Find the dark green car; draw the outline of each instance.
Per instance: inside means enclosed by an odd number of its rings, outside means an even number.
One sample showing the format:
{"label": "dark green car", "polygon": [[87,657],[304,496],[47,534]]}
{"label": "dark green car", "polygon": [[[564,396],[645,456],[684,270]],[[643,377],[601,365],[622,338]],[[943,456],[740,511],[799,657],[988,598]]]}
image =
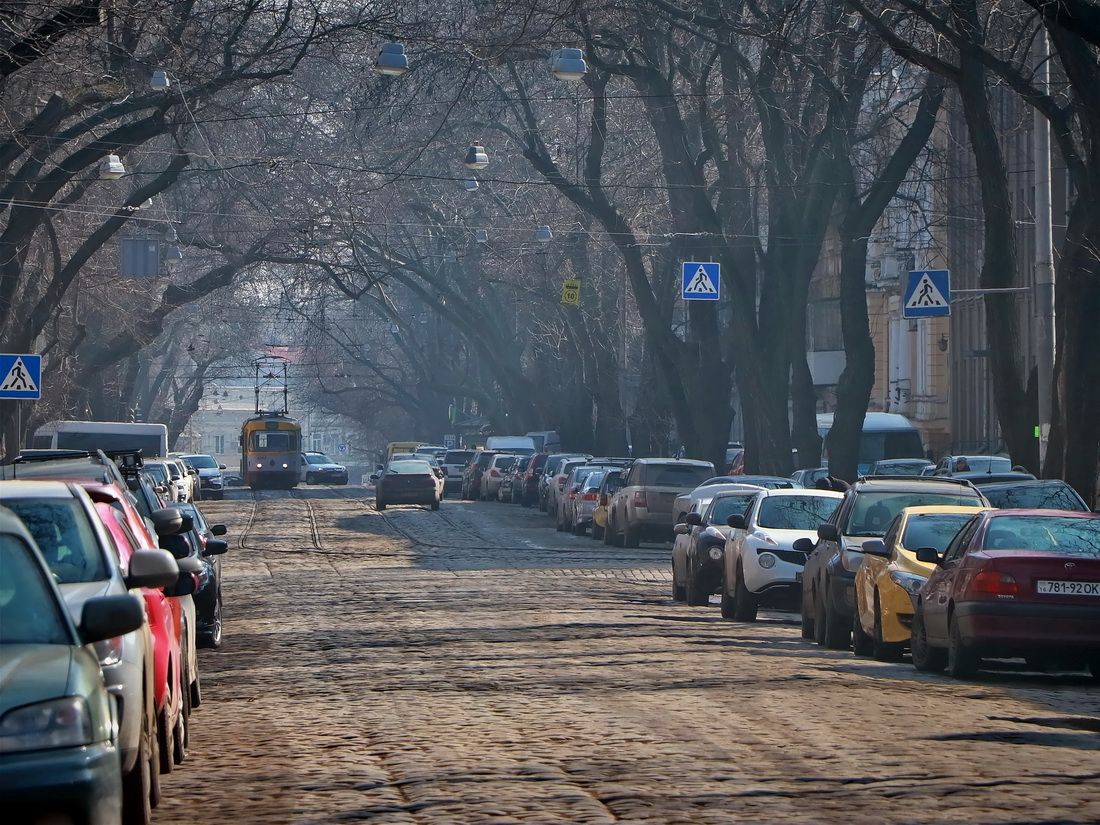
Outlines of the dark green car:
{"label": "dark green car", "polygon": [[0,793],[7,822],[72,821],[96,825],[120,822],[122,792],[115,702],[105,688],[99,661],[86,645],[130,632],[143,624],[144,612],[141,602],[131,594],[91,598],[84,606],[80,628],[75,626],[32,537],[14,513],[0,506],[0,749]]}

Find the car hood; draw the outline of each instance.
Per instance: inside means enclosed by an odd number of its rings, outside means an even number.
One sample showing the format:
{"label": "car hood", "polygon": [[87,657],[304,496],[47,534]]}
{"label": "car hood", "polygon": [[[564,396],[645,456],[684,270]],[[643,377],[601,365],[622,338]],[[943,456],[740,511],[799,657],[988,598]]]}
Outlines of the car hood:
{"label": "car hood", "polygon": [[344,465],[333,463],[327,463],[315,464],[311,463],[307,465],[307,470],[339,470],[341,471],[345,469]]}
{"label": "car hood", "polygon": [[[75,623],[79,625],[84,604],[91,598],[112,594],[112,580],[100,580],[98,581],[60,584],[59,588]],[[125,592],[120,589],[116,592]]]}
{"label": "car hood", "polygon": [[200,477],[216,477],[221,475],[222,471],[218,468],[199,468],[198,473]]}
{"label": "car hood", "polygon": [[816,543],[817,537],[815,530],[796,530],[765,528],[758,528],[749,534],[748,538],[759,541],[767,545],[772,543],[766,539],[770,538],[775,541],[778,548],[792,549],[794,541],[800,538],[807,538]]}
{"label": "car hood", "polygon": [[0,716],[12,708],[52,698],[69,695],[72,679],[72,661],[75,648],[68,645],[26,644],[2,645],[0,657]]}

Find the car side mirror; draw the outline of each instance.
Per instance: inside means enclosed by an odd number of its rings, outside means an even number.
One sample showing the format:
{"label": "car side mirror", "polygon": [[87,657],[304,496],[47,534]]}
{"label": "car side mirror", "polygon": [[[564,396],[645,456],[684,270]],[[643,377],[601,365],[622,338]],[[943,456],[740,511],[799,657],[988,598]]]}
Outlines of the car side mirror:
{"label": "car side mirror", "polygon": [[218,539],[208,539],[201,555],[205,557],[224,554],[228,551],[229,546],[226,541]]}
{"label": "car side mirror", "polygon": [[727,524],[730,528],[737,529],[746,529],[746,521],[743,514],[731,514],[727,520]]}
{"label": "car side mirror", "polygon": [[813,541],[805,536],[797,539],[792,543],[792,547],[794,550],[808,554],[813,552],[815,545]]}
{"label": "car side mirror", "polygon": [[165,549],[143,549],[134,552],[130,560],[128,574],[124,579],[127,589],[142,588],[157,588],[168,587],[175,583],[179,575],[179,567],[175,558]]}
{"label": "car side mirror", "polygon": [[172,535],[184,532],[183,528],[182,513],[176,508],[167,507],[155,510],[150,514],[150,518],[153,524],[154,529],[158,536]]}
{"label": "car side mirror", "polygon": [[222,524],[216,524],[209,527],[212,535],[218,536],[227,534],[228,531],[226,525]]}
{"label": "car side mirror", "polygon": [[690,529],[689,525],[683,522],[675,524],[673,530],[675,535],[684,535],[688,533]]}
{"label": "car side mirror", "polygon": [[143,603],[138,597],[130,594],[123,594],[92,598],[84,603],[80,624],[80,633],[82,641],[87,644],[123,635],[141,627],[145,621],[145,611]]}
{"label": "car side mirror", "polygon": [[836,525],[830,523],[820,524],[817,530],[817,534],[820,540],[838,542],[840,539],[840,534]]}
{"label": "car side mirror", "polygon": [[697,526],[702,524],[702,516],[697,512],[689,512],[684,518],[684,524],[691,526]]}
{"label": "car side mirror", "polygon": [[942,564],[943,558],[941,554],[934,548],[930,547],[923,547],[917,549],[915,553],[917,560],[925,563],[938,565]]}
{"label": "car side mirror", "polygon": [[379,479],[380,475],[376,473],[371,475],[370,476],[369,478],[372,483],[376,483]]}
{"label": "car side mirror", "polygon": [[226,470],[227,468],[227,466],[223,464],[219,464],[218,467],[221,470]]}
{"label": "car side mirror", "polygon": [[877,538],[867,540],[862,543],[862,550],[865,554],[885,558],[889,558],[891,554],[887,549],[883,541]]}

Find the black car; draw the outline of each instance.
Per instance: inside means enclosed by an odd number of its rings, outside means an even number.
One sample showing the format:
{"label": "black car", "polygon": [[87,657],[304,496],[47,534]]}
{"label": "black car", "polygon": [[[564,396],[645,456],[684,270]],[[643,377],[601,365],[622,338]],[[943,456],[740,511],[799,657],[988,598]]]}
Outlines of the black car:
{"label": "black car", "polygon": [[809,553],[803,572],[801,608],[802,636],[831,648],[843,648],[849,646],[853,624],[855,576],[863,559],[862,544],[864,540],[883,537],[890,522],[904,507],[924,505],[989,505],[977,487],[965,480],[946,477],[863,477],[852,485],[827,523],[819,525],[817,542]]}
{"label": "black car", "polygon": [[982,493],[989,501],[991,505],[1000,509],[1045,509],[1089,512],[1090,509],[1080,495],[1066,482],[1056,479],[1025,479],[1023,480],[992,482],[979,485]]}
{"label": "black car", "polygon": [[192,529],[184,535],[189,545],[189,555],[200,560],[205,570],[200,586],[192,595],[196,611],[196,642],[198,647],[215,649],[220,647],[223,641],[221,556],[229,550],[227,542],[216,537],[227,534],[227,526],[220,524],[208,525],[199,508],[192,503],[178,503],[173,506],[192,519]]}

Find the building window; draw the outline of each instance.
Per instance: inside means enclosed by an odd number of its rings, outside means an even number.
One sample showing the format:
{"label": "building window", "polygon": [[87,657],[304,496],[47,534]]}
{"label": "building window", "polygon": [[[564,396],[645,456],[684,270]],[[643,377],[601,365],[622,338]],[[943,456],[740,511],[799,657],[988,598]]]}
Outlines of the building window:
{"label": "building window", "polygon": [[215,454],[220,454],[225,452],[225,435],[213,435],[214,451]]}

